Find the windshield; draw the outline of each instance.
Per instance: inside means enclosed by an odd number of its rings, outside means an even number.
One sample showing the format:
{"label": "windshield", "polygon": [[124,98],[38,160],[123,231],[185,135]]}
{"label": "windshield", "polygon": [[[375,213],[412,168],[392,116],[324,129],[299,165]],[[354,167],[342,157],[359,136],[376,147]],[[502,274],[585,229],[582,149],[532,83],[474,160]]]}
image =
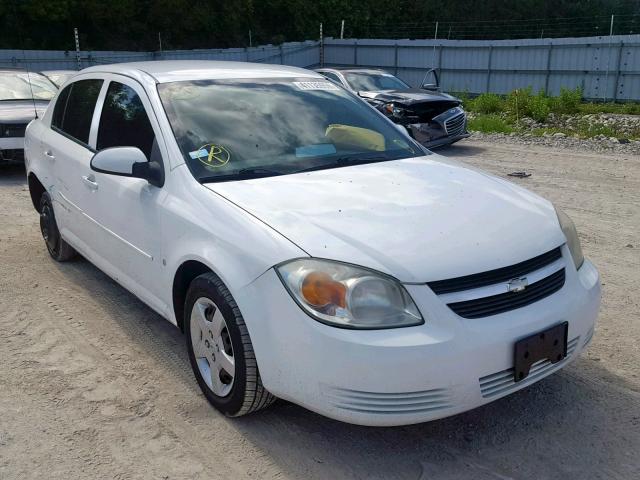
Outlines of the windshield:
{"label": "windshield", "polygon": [[[32,72],[0,72],[0,101],[5,100],[31,100],[32,98],[38,100],[51,100],[57,92],[56,86],[47,78],[40,74]],[[29,79],[31,82],[31,89],[29,85]]]}
{"label": "windshield", "polygon": [[188,81],[159,84],[158,90],[179,146],[188,165],[196,178],[201,181],[220,181],[277,175],[377,161],[383,161],[413,157],[427,153],[362,100],[324,79],[270,79]]}
{"label": "windshield", "polygon": [[347,72],[343,74],[351,88],[355,91],[369,91],[392,90],[408,89],[410,86],[393,75],[385,73],[367,73],[363,72],[359,73]]}

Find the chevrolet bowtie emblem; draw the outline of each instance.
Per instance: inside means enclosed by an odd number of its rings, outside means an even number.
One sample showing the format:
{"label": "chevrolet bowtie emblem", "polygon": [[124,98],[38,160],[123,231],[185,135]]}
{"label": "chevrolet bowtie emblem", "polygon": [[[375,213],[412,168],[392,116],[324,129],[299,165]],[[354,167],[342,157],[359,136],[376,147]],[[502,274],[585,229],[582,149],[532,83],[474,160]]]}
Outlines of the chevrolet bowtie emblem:
{"label": "chevrolet bowtie emblem", "polygon": [[528,285],[528,280],[525,276],[520,278],[516,278],[511,280],[507,283],[507,288],[509,292],[520,292],[524,290],[525,290]]}

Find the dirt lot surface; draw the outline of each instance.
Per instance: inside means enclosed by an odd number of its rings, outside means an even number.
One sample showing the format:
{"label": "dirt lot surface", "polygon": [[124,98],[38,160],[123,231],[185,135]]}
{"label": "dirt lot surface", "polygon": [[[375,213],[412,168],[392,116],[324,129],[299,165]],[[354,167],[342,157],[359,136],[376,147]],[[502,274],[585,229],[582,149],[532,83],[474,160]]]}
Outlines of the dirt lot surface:
{"label": "dirt lot surface", "polygon": [[181,333],[83,259],[58,265],[46,253],[21,169],[3,169],[0,173],[0,479],[156,479],[206,478],[403,479],[639,479],[640,469],[640,158],[467,141],[441,152],[501,175],[524,169],[533,175],[516,181],[556,202],[576,220],[585,252],[599,267],[604,285],[600,320],[590,351],[561,372],[511,396],[465,414],[430,423],[406,427],[379,429],[353,426],[329,420],[282,400],[266,412],[231,421],[208,406],[192,377]]}

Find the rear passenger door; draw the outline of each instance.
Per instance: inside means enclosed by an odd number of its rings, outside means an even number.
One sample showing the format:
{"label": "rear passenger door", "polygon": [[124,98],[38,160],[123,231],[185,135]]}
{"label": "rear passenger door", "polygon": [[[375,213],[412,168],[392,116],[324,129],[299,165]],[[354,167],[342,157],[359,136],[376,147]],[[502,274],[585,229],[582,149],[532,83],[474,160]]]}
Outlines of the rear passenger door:
{"label": "rear passenger door", "polygon": [[[161,302],[162,222],[162,201],[167,196],[163,188],[154,186],[141,179],[93,172],[97,186],[93,202],[89,206],[88,214],[102,227],[102,235],[94,241],[99,254],[108,265],[108,273],[158,311],[164,311],[165,305]],[[134,80],[117,75],[108,75],[105,79],[107,83],[98,106],[97,120],[91,141],[97,151],[108,148],[125,146],[139,148],[149,160],[159,163],[163,168],[166,151],[157,120],[143,87]]]}
{"label": "rear passenger door", "polygon": [[89,165],[95,151],[90,145],[90,133],[96,105],[104,80],[92,78],[78,80],[67,86],[59,95],[54,108],[50,127],[42,139],[43,158],[50,164],[52,175],[52,194],[57,222],[63,238],[86,255],[91,253],[90,240],[96,233],[96,226],[85,213],[95,193],[91,183],[93,175]]}

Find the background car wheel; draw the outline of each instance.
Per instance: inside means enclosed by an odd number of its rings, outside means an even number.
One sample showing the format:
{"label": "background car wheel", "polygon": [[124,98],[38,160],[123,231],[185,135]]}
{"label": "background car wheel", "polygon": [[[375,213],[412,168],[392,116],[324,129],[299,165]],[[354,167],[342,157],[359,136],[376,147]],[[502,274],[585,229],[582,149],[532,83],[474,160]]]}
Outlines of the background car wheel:
{"label": "background car wheel", "polygon": [[40,204],[40,226],[43,238],[50,255],[57,261],[62,262],[72,259],[76,254],[75,250],[66,242],[62,238],[58,229],[50,196],[48,192],[44,192],[41,197]]}
{"label": "background car wheel", "polygon": [[214,273],[206,273],[194,279],[189,288],[185,303],[184,323],[188,353],[193,370],[199,385],[209,402],[216,408],[228,416],[241,416],[263,408],[273,403],[277,399],[263,387],[250,338],[243,318],[231,294],[219,278]]}

